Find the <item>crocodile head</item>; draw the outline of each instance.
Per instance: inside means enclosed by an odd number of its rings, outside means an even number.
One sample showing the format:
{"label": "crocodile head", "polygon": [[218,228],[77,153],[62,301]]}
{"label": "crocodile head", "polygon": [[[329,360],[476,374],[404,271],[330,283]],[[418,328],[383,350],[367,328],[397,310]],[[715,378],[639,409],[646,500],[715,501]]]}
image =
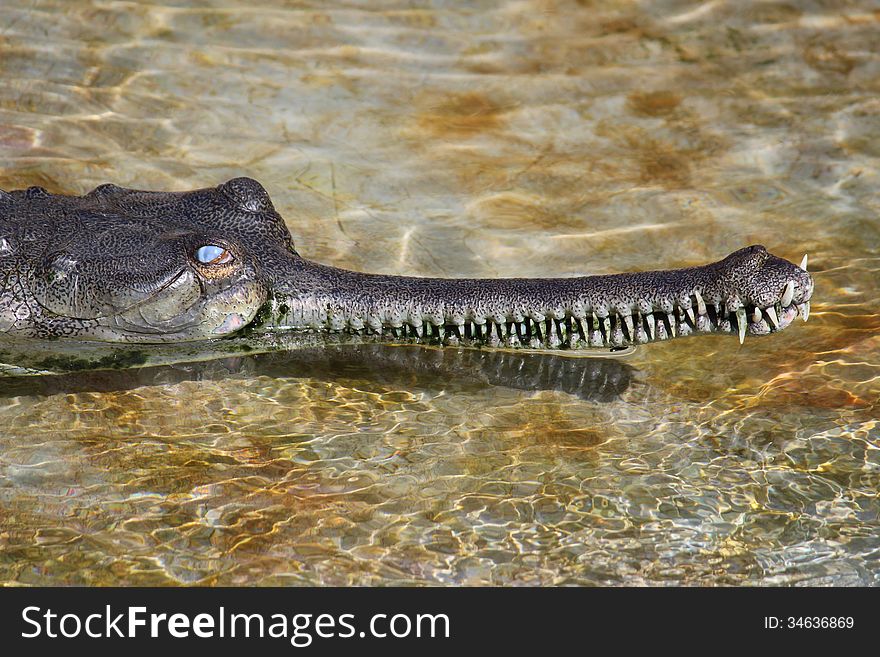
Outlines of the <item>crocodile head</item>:
{"label": "crocodile head", "polygon": [[0,193],[0,332],[34,338],[70,338],[114,342],[173,342],[223,338],[246,328],[322,335],[329,341],[423,342],[535,348],[619,347],[699,333],[719,333],[763,335],[784,329],[799,314],[806,320],[814,285],[805,261],[799,267],[756,246],[744,248],[715,263],[696,267],[573,278],[501,279],[434,279],[359,273],[310,262],[297,254],[290,234],[263,187],[249,178],[236,178],[214,188],[183,192],[144,192],[104,184],[84,196],[51,195],[40,188]]}

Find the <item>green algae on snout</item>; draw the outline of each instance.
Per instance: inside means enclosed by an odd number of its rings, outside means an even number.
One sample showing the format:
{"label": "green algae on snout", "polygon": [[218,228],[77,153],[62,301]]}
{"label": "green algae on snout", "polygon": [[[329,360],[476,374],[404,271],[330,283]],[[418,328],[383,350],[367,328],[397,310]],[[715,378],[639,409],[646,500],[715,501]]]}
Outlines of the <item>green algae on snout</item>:
{"label": "green algae on snout", "polygon": [[125,369],[145,365],[149,359],[148,352],[141,350],[124,350],[93,359],[72,357],[63,355],[59,356],[53,355],[35,362],[36,368],[53,371],[64,371],[68,372],[101,369]]}
{"label": "green algae on snout", "polygon": [[199,362],[222,358],[271,352],[282,352],[320,346],[324,343],[320,336],[296,333],[286,334],[260,334],[245,328],[239,335],[228,338],[180,343],[140,345],[136,347],[84,341],[56,341],[52,342],[12,340],[0,342],[0,377],[31,376],[100,370],[121,370],[166,365]]}

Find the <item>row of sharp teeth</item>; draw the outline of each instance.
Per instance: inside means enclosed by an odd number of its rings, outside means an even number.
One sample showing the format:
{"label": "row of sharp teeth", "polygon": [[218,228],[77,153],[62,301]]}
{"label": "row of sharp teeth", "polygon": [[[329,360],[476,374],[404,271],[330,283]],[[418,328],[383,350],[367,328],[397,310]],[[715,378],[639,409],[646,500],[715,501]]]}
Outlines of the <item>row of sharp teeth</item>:
{"label": "row of sharp teeth", "polygon": [[[345,329],[349,334],[385,335],[397,339],[411,339],[453,345],[465,342],[483,343],[493,345],[563,348],[622,346],[646,342],[699,332],[738,332],[740,343],[744,341],[748,322],[758,323],[765,320],[772,331],[779,327],[779,315],[788,304],[779,304],[765,308],[744,307],[731,314],[724,314],[719,306],[706,307],[698,292],[694,295],[698,313],[692,308],[676,308],[674,312],[666,314],[655,313],[581,318],[570,315],[561,320],[549,319],[538,321],[527,318],[520,322],[497,323],[489,321],[483,324],[468,321],[461,324],[435,324],[428,322],[415,326],[405,323],[398,326],[384,326],[379,330],[367,327],[358,330]],[[800,316],[806,321],[809,315],[810,303],[806,302],[797,306]]]}

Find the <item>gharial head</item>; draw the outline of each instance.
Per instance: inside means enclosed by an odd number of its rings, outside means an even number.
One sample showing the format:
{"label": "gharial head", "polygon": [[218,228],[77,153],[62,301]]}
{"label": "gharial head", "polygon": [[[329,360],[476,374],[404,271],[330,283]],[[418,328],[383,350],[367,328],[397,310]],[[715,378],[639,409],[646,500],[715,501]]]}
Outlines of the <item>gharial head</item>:
{"label": "gharial head", "polygon": [[290,234],[261,185],[249,179],[237,178],[212,189],[183,193],[141,192],[104,184],[82,197],[51,195],[40,188],[1,194],[0,199],[0,271],[7,289],[0,304],[0,330],[29,333],[34,337],[72,337],[121,342],[162,342],[200,340],[230,335],[250,323],[269,296],[269,283],[265,271],[274,262],[291,259],[292,245]]}
{"label": "gharial head", "polygon": [[618,347],[697,333],[764,334],[783,329],[799,314],[807,318],[814,285],[803,261],[799,267],[756,246],[743,248],[718,262],[698,267],[574,278],[506,279],[437,279],[365,274],[317,264],[297,255],[289,232],[263,187],[250,178],[236,178],[217,187],[186,192],[143,192],[104,184],[84,196],[51,195],[39,188],[0,194],[0,274],[4,283],[0,304],[0,332],[40,338],[66,337],[115,342],[169,342],[223,338],[246,327],[322,334],[331,340],[405,341],[538,348]]}

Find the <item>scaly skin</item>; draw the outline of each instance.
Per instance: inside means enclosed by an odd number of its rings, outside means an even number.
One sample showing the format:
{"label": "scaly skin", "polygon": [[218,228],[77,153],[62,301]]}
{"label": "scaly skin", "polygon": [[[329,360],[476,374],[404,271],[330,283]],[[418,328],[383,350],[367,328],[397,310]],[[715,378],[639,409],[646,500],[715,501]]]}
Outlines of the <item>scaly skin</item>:
{"label": "scaly skin", "polygon": [[178,342],[223,338],[248,329],[289,332],[327,341],[408,342],[564,349],[620,347],[700,333],[719,333],[763,335],[786,328],[799,313],[807,319],[814,283],[805,269],[768,253],[761,245],[744,248],[715,263],[690,268],[571,278],[509,279],[444,279],[375,275],[344,270],[308,261],[295,252],[292,238],[264,189],[252,179],[236,178],[215,188],[176,193],[135,191],[106,184],[81,197],[50,194],[39,188],[0,194],[0,332],[16,337],[134,343]]}

